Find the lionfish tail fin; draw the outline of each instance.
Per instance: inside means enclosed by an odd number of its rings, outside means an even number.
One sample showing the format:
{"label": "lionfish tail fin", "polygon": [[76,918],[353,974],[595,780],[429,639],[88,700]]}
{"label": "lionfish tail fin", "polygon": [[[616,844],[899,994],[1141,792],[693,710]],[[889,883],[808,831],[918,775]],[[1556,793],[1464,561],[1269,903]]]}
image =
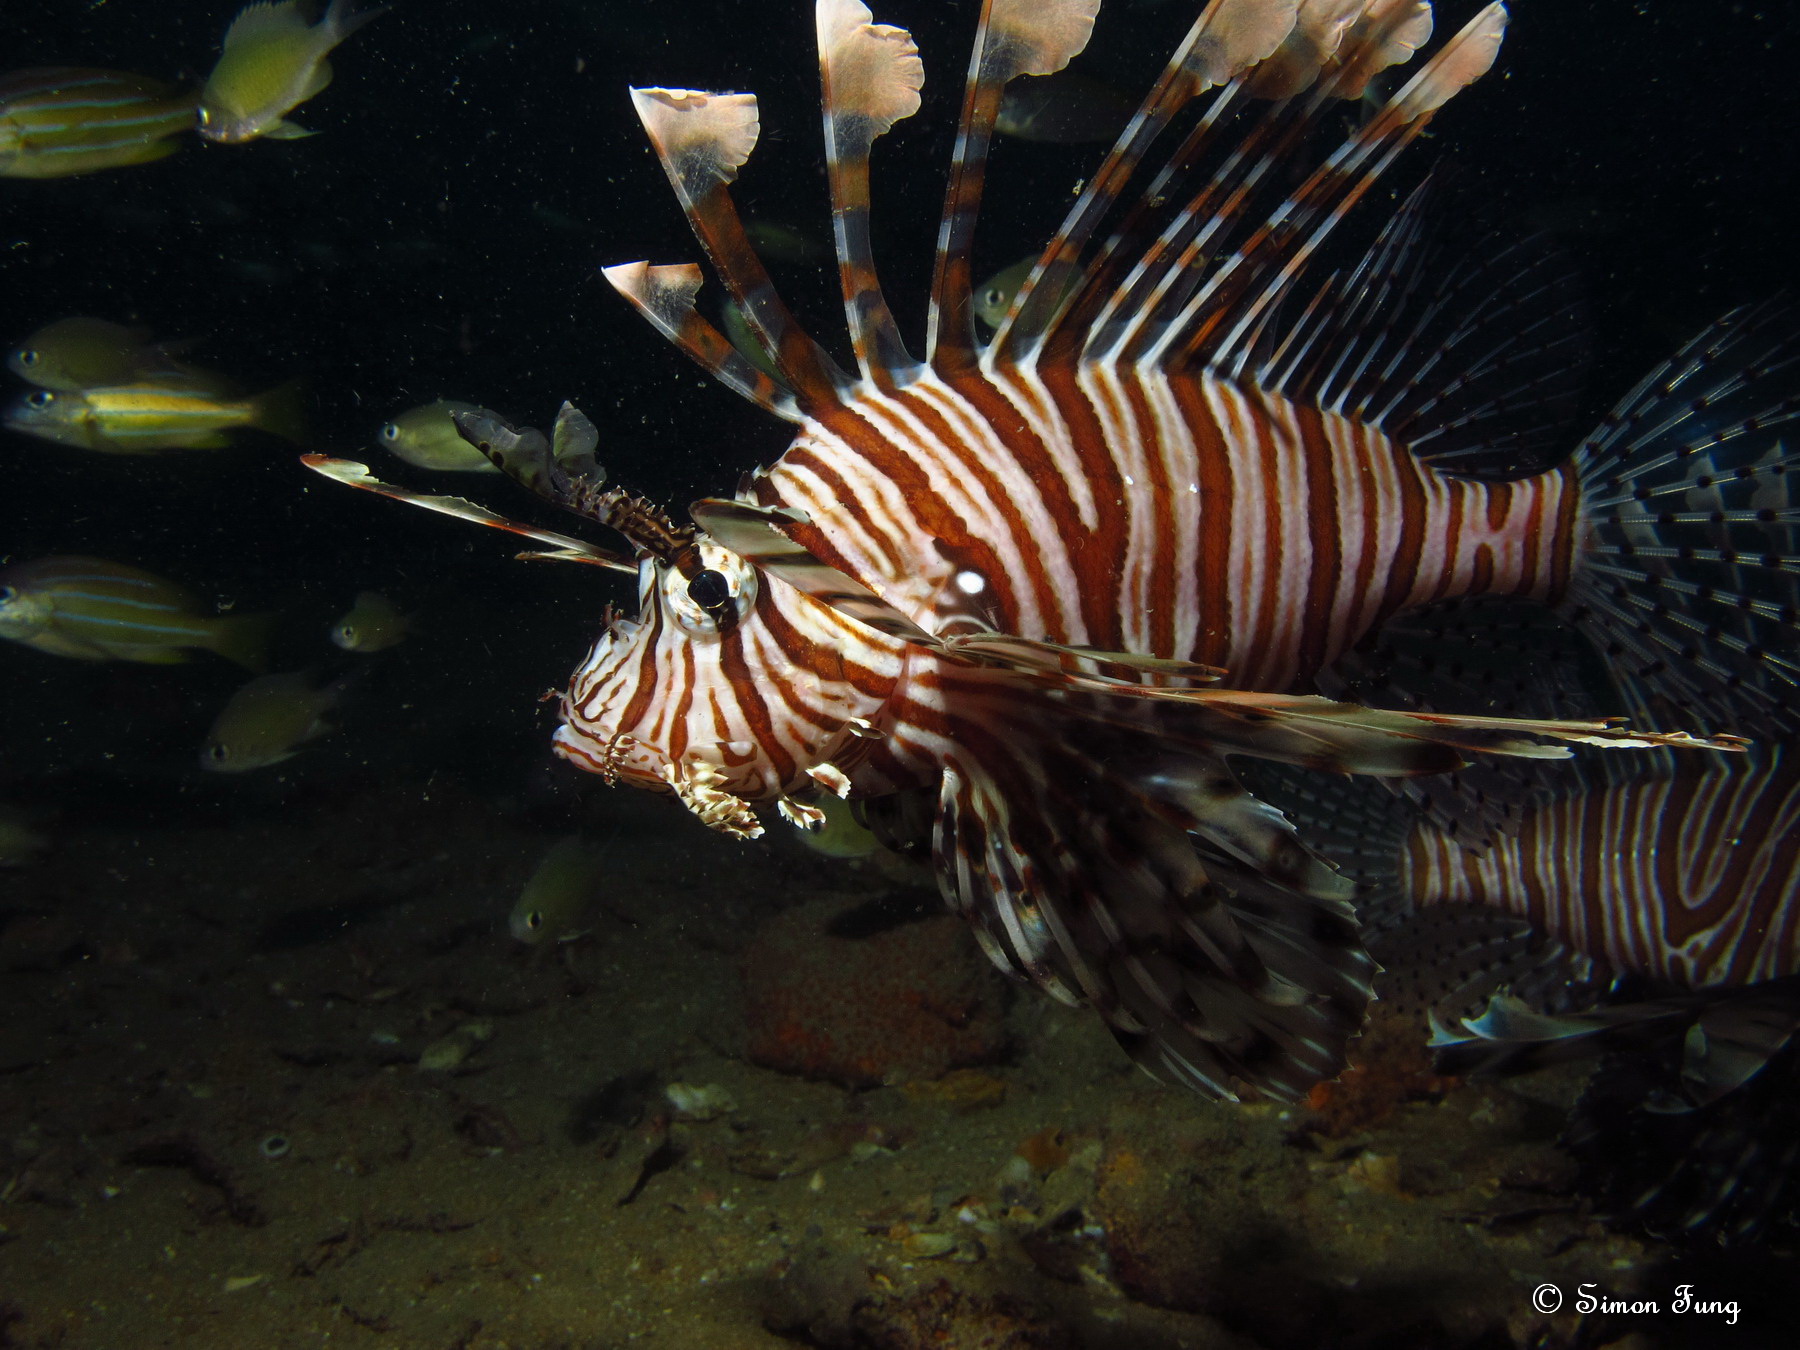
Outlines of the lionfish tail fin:
{"label": "lionfish tail fin", "polygon": [[1800,307],[1785,297],[1729,312],[1644,378],[1577,452],[1586,528],[1562,609],[1622,672],[1708,720],[1750,712],[1785,731],[1800,727],[1800,498],[1795,485],[1800,449],[1791,425],[1800,415]]}
{"label": "lionfish tail fin", "polygon": [[815,14],[821,73],[825,138],[840,283],[852,343],[863,379],[891,384],[917,367],[905,348],[877,278],[870,238],[870,152],[875,139],[918,110],[924,72],[916,46],[907,30],[873,22],[870,10],[859,0],[818,0]]}
{"label": "lionfish tail fin", "polygon": [[851,381],[809,336],[781,298],[747,236],[728,189],[755,146],[761,129],[755,95],[636,87],[631,92],[632,103],[695,234],[760,344],[770,353],[781,379],[794,391],[802,407],[833,406]]}
{"label": "lionfish tail fin", "polygon": [[951,667],[945,693],[967,732],[943,778],[932,854],[942,889],[996,964],[1069,1004],[1093,1006],[1134,1060],[1155,1075],[1226,1101],[1246,1096],[1293,1100],[1343,1069],[1348,1043],[1362,1026],[1373,969],[1347,901],[1351,886],[1301,845],[1285,820],[1242,789],[1219,758],[1193,746],[1172,747],[1157,734],[1154,718],[1091,717],[1088,707],[1021,693],[1009,672]]}
{"label": "lionfish tail fin", "polygon": [[936,370],[956,370],[974,364],[975,332],[970,265],[970,250],[984,186],[987,156],[1005,85],[1016,77],[1049,75],[1061,70],[1087,46],[1100,0],[985,0],[969,68],[951,171],[940,227],[930,305],[927,359]]}

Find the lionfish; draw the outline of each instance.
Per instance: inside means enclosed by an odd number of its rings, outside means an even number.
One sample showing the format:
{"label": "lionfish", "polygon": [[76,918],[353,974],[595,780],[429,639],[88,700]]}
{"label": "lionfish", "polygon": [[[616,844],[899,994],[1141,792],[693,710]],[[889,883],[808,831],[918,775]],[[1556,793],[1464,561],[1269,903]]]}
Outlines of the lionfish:
{"label": "lionfish", "polygon": [[1560,607],[1614,657],[1702,710],[1773,709],[1795,680],[1793,606],[1779,597],[1797,559],[1766,536],[1792,528],[1784,452],[1762,433],[1794,406],[1769,407],[1769,376],[1788,359],[1780,309],[1732,313],[1644,383],[1565,464],[1528,473],[1524,423],[1565,355],[1532,298],[1553,283],[1532,265],[1476,267],[1447,291],[1420,277],[1420,210],[1403,207],[1355,267],[1318,279],[1309,268],[1328,236],[1442,106],[1493,65],[1508,17],[1500,3],[1482,9],[1322,159],[1312,148],[1375,80],[1430,41],[1433,11],[1423,0],[1210,0],[1050,240],[989,341],[976,340],[969,259],[995,117],[1008,81],[1060,71],[1088,42],[1099,0],[983,0],[939,232],[923,361],[912,356],[878,284],[870,234],[872,144],[920,106],[923,69],[913,40],[854,0],[817,0],[816,20],[839,283],[857,370],[843,370],[788,310],[747,238],[728,192],[760,135],[754,95],[643,87],[631,99],[692,228],[775,374],[743,357],[699,311],[700,267],[636,262],[603,269],[612,286],[718,380],[799,430],[784,455],[681,523],[600,477],[591,425],[566,404],[552,440],[484,418],[463,419],[463,435],[541,495],[624,536],[628,558],[455,501],[389,489],[349,461],[308,460],[337,479],[505,528],[638,578],[637,617],[613,617],[563,696],[556,752],[605,778],[673,794],[707,825],[743,838],[759,835],[758,803],[805,827],[820,817],[806,793],[894,801],[929,793],[930,849],[943,892],[999,966],[1068,1003],[1093,1006],[1140,1065],[1215,1097],[1295,1097],[1338,1070],[1366,1009],[1371,969],[1342,877],[1236,778],[1234,756],[1341,773],[1406,776],[1456,769],[1472,754],[1566,756],[1568,744],[1695,744],[1685,733],[1633,733],[1611,722],[1504,719],[1428,709],[1374,710],[1315,693],[1333,660],[1400,610],[1466,596],[1519,595]]}

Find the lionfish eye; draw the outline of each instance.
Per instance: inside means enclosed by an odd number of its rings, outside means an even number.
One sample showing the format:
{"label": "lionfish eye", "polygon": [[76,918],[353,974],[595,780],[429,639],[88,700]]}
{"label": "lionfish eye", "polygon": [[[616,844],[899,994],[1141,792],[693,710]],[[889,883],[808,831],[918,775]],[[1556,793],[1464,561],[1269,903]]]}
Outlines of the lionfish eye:
{"label": "lionfish eye", "polygon": [[41,409],[49,407],[53,401],[53,394],[49,391],[40,389],[33,392],[26,397],[26,402],[32,407]]}
{"label": "lionfish eye", "polygon": [[689,597],[703,609],[711,611],[720,608],[730,600],[729,584],[724,576],[716,570],[706,569],[695,575],[690,581],[688,587]]}
{"label": "lionfish eye", "polygon": [[17,359],[20,364],[27,367],[35,366],[41,358],[39,352],[34,349],[25,348],[17,351]]}

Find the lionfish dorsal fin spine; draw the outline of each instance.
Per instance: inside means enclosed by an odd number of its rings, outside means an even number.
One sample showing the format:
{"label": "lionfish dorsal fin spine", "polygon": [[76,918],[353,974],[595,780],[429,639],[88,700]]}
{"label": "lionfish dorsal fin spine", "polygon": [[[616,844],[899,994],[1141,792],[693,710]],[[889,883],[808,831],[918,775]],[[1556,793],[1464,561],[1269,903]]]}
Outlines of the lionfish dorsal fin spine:
{"label": "lionfish dorsal fin spine", "polygon": [[891,387],[897,374],[917,369],[917,363],[907,352],[878,280],[870,238],[870,154],[873,142],[897,122],[918,112],[924,73],[916,46],[907,30],[873,22],[870,10],[859,0],[818,0],[815,13],[822,82],[824,127],[840,283],[853,347],[863,379]]}
{"label": "lionfish dorsal fin spine", "polygon": [[[1492,67],[1508,18],[1503,4],[1495,3],[1481,11],[1304,182],[1269,212],[1264,222],[1201,282],[1179,258],[1169,266],[1169,275],[1182,278],[1136,319],[1143,339],[1125,353],[1130,359],[1163,366],[1205,365],[1230,375],[1240,375],[1256,353],[1258,333],[1269,308],[1282,298],[1324,239],[1448,99]],[[1409,17],[1402,7],[1375,4],[1392,11],[1389,24],[1358,25],[1346,40],[1342,70],[1356,72],[1369,63],[1362,49],[1391,51],[1390,32]],[[1337,96],[1336,77],[1320,83],[1319,100]]]}
{"label": "lionfish dorsal fin spine", "polygon": [[1070,326],[1065,320],[1090,289],[1080,257],[1097,225],[1122,194],[1150,146],[1179,110],[1207,90],[1230,83],[1279,49],[1295,25],[1299,0],[1211,0],[1184,38],[1142,104],[1076,200],[1020,290],[986,351],[987,361],[1024,361],[1040,355],[1052,330]]}
{"label": "lionfish dorsal fin spine", "polygon": [[[1161,200],[1199,157],[1231,102],[1222,96],[1154,180],[1101,255],[1114,269],[1093,268],[1081,304],[1062,318],[1066,347],[1079,338],[1089,360],[1159,360],[1156,344],[1207,276],[1204,259],[1231,255],[1232,234],[1268,200],[1257,189],[1278,174],[1324,113],[1339,100],[1359,95],[1376,72],[1408,56],[1423,38],[1416,22],[1421,0],[1306,0],[1291,31],[1274,52],[1247,72],[1240,88],[1247,96],[1280,100],[1146,248],[1142,246],[1146,203]],[[1121,258],[1137,257],[1124,282],[1107,293]],[[1430,8],[1426,4],[1424,36],[1429,34]]]}
{"label": "lionfish dorsal fin spine", "polygon": [[1018,76],[1056,74],[1086,47],[1100,0],[984,0],[968,73],[951,171],[941,220],[930,303],[927,360],[937,370],[965,369],[975,362],[975,335],[970,264],[970,251],[984,186],[987,155],[1005,84]]}
{"label": "lionfish dorsal fin spine", "polygon": [[780,297],[747,236],[729,194],[729,186],[755,146],[761,128],[755,95],[636,87],[630,92],[633,104],[688,220],[725,286],[803,408],[833,406],[851,380],[809,336]]}
{"label": "lionfish dorsal fin spine", "polygon": [[697,313],[695,299],[704,279],[697,264],[659,265],[639,261],[602,268],[604,278],[661,332],[722,383],[771,413],[791,421],[802,421],[791,390],[756,367],[732,346],[726,337]]}

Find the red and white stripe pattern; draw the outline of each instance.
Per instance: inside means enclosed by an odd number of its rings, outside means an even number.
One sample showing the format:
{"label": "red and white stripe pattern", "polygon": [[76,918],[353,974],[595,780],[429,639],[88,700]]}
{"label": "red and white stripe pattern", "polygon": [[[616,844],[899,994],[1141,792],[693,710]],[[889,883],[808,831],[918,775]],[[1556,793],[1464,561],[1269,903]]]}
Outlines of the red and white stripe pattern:
{"label": "red and white stripe pattern", "polygon": [[1265,690],[1309,689],[1314,673],[1399,609],[1471,594],[1554,598],[1573,558],[1577,490],[1564,468],[1506,484],[1439,474],[1375,428],[1206,375],[1087,367],[1055,374],[1026,370],[944,379],[928,375],[893,393],[865,389],[834,414],[809,422],[781,460],[754,481],[759,502],[802,510],[819,526],[813,552],[849,574],[867,580],[930,631],[971,598],[994,629],[1050,641],[1173,656],[1225,668],[1227,686]]}
{"label": "red and white stripe pattern", "polygon": [[1496,907],[1521,915],[1538,929],[1619,971],[1652,975],[1695,988],[1742,985],[1800,972],[1800,819],[1800,759],[1777,750],[1748,765],[1600,788],[1537,809],[1517,834],[1476,855],[1436,830],[1420,829],[1408,842],[1404,863],[1405,887],[1417,904],[1469,904]]}

